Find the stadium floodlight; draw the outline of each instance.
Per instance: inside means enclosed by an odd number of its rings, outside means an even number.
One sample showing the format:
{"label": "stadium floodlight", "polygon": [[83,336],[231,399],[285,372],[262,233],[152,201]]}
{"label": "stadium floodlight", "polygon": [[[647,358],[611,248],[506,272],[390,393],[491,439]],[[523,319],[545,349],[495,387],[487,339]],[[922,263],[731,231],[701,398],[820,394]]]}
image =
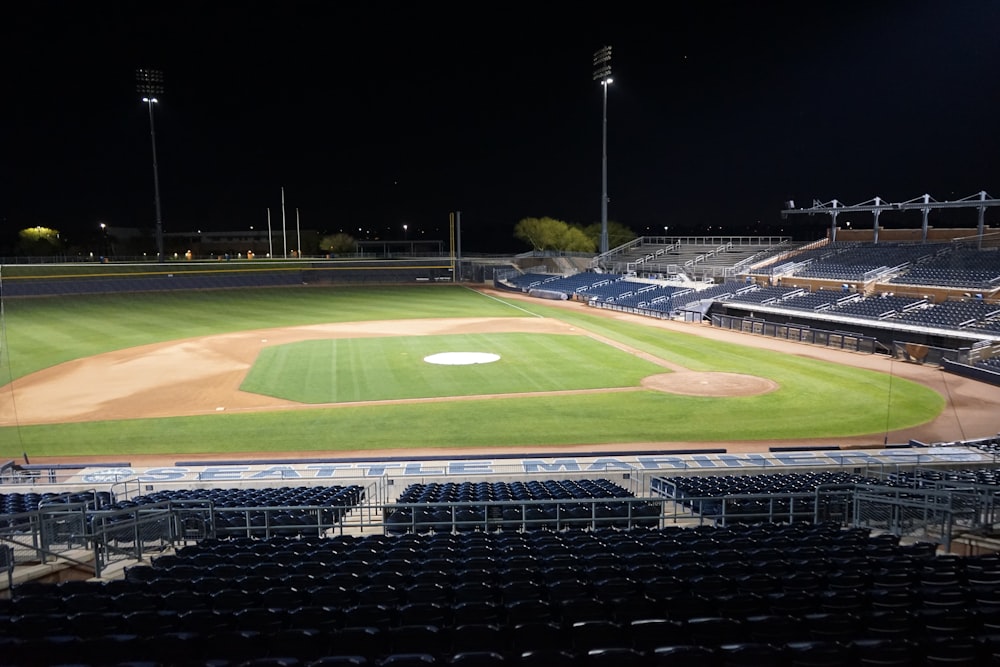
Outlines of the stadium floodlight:
{"label": "stadium floodlight", "polygon": [[594,71],[593,80],[600,81],[603,89],[602,143],[602,181],[600,254],[608,253],[607,206],[608,202],[607,185],[607,94],[608,86],[612,83],[610,62],[612,46],[605,46],[594,53],[593,60]]}
{"label": "stadium floodlight", "polygon": [[152,159],[153,169],[157,256],[157,261],[162,263],[164,259],[163,235],[157,161],[153,105],[158,103],[158,96],[163,94],[163,72],[156,70],[140,68],[136,70],[136,79],[137,91],[141,96],[141,100],[147,104],[152,148]]}

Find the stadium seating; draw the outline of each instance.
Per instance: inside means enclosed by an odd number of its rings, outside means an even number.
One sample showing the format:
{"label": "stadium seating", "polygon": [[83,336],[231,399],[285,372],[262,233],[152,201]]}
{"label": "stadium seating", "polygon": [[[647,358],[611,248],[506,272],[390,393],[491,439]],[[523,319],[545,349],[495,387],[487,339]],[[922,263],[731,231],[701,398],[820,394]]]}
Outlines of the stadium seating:
{"label": "stadium seating", "polygon": [[930,258],[911,267],[904,273],[891,279],[891,283],[941,286],[979,290],[990,290],[1000,286],[1000,255],[994,250],[984,250],[968,248],[955,248],[945,247]]}
{"label": "stadium seating", "polygon": [[[902,544],[897,538],[829,524],[794,523],[657,529],[426,534],[398,536],[206,540],[126,571],[118,587],[96,581],[15,587],[11,599],[0,604],[4,665],[54,664],[72,651],[74,665],[167,664],[535,664],[543,657],[556,664],[682,665],[681,656],[698,657],[705,664],[850,664],[931,656],[938,660],[975,660],[987,665],[998,649],[1000,561],[996,555],[960,557]],[[203,563],[206,553],[226,557],[251,551],[262,571],[233,577],[208,577],[203,566],[192,567],[192,576],[180,576],[177,565]],[[359,557],[365,564],[349,583],[333,584],[342,566]],[[298,565],[319,560],[327,569],[304,575]],[[162,578],[170,584],[161,591],[151,584]]]}
{"label": "stadium seating", "polygon": [[791,296],[782,300],[780,305],[784,308],[791,308],[812,311],[819,311],[828,309],[848,300],[852,300],[857,297],[853,295],[845,295],[842,291],[824,290],[818,290],[814,292],[803,292],[799,294]]}
{"label": "stadium seating", "polygon": [[[126,570],[123,581],[17,585],[0,604],[0,662],[14,666],[71,662],[81,665],[371,665],[476,664],[671,665],[993,664],[1000,656],[1000,557],[936,555],[934,543],[902,545],[898,538],[811,521],[846,509],[840,491],[875,481],[858,473],[798,473],[786,475],[695,475],[655,480],[662,494],[693,511],[694,522],[724,511],[726,524],[661,528],[662,502],[648,502],[605,480],[425,483],[411,485],[387,508],[385,534],[356,536],[304,531],[318,510],[327,525],[364,497],[361,487],[173,490],[114,502],[109,494],[0,493],[5,522],[45,504],[80,503],[94,509],[132,509],[164,503],[211,503],[219,535]],[[699,292],[638,282],[613,274],[584,273],[572,280],[538,273],[510,280],[524,290],[542,284],[594,296],[610,304],[666,312],[690,299],[712,298],[912,323],[916,326],[997,330],[996,308],[975,301],[947,302],[757,286],[732,281]],[[899,272],[893,282],[938,285],[995,285],[994,257],[921,248],[859,248],[847,245],[819,250],[800,275],[859,276]],[[907,489],[993,487],[1000,476],[991,468],[900,471],[877,479],[880,485]],[[983,451],[1000,453],[1000,439],[980,442]],[[224,278],[188,286],[235,287]],[[776,514],[796,523],[753,523]],[[969,274],[954,271],[957,258],[968,261]],[[811,496],[802,507],[788,500],[797,493]],[[128,289],[162,289],[156,284],[132,283]],[[274,285],[302,277],[276,275]]]}
{"label": "stadium seating", "polygon": [[886,483],[882,480],[842,471],[811,473],[790,473],[730,475],[684,476],[663,477],[653,481],[653,492],[676,500],[696,514],[730,520],[751,520],[758,521],[774,518],[829,519],[835,517],[844,521],[850,506],[850,491],[858,484]]}
{"label": "stadium seating", "polygon": [[394,535],[424,532],[428,530],[464,531],[548,528],[590,528],[602,526],[656,526],[659,520],[660,504],[638,501],[631,492],[604,479],[552,480],[520,482],[443,483],[415,484],[405,489],[394,503],[386,508],[387,533]]}
{"label": "stadium seating", "polygon": [[775,302],[779,302],[786,298],[802,293],[803,290],[796,288],[770,287],[761,287],[756,289],[741,291],[725,299],[727,301],[733,301],[742,303],[763,304],[769,304]]}
{"label": "stadium seating", "polygon": [[236,536],[243,535],[261,537],[280,535],[293,536],[309,532],[314,533],[341,521],[348,507],[356,506],[364,497],[364,489],[357,485],[335,486],[258,488],[244,489],[212,488],[206,489],[168,489],[109,503],[104,508],[109,510],[138,509],[159,505],[163,506],[204,508],[217,535]]}

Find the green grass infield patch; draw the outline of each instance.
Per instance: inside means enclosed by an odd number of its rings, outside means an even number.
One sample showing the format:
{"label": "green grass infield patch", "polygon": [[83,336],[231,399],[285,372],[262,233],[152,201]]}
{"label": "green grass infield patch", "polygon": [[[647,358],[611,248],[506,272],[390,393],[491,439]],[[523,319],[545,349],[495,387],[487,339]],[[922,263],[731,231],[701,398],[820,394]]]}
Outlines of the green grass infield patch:
{"label": "green grass infield patch", "polygon": [[[312,404],[437,397],[542,392],[637,386],[643,377],[667,371],[662,367],[585,336],[555,334],[486,333],[479,334],[312,340],[264,348],[241,386],[241,390]],[[452,352],[479,352],[499,355],[499,361],[461,365],[441,365],[424,361],[427,356]]]}

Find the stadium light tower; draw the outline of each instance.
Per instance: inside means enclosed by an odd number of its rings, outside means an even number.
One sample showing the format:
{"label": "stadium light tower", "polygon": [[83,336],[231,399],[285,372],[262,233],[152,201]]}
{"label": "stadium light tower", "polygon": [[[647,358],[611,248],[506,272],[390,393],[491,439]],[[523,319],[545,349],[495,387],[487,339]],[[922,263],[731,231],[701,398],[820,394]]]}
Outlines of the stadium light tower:
{"label": "stadium light tower", "polygon": [[593,80],[600,81],[603,91],[602,140],[602,182],[600,254],[608,253],[607,206],[608,202],[607,185],[607,94],[608,86],[612,83],[610,62],[612,46],[604,46],[593,55]]}
{"label": "stadium light tower", "polygon": [[152,154],[156,232],[157,260],[161,264],[164,260],[163,232],[160,200],[153,105],[158,103],[158,95],[163,95],[163,72],[156,70],[140,68],[136,70],[136,77],[137,91],[141,96],[142,101],[147,104],[148,110],[152,150]]}

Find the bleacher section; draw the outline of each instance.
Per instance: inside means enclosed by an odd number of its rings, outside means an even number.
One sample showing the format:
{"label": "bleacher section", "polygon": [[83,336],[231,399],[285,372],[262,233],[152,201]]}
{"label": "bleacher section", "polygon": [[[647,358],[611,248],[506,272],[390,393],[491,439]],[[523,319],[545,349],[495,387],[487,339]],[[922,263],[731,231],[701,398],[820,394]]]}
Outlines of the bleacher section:
{"label": "bleacher section", "polygon": [[813,311],[821,311],[830,309],[860,297],[851,294],[845,295],[842,291],[824,290],[819,290],[815,292],[802,292],[790,295],[780,302],[781,307]]}
{"label": "bleacher section", "polygon": [[506,280],[512,286],[523,291],[528,291],[532,288],[540,286],[547,282],[558,280],[561,276],[534,272],[528,272],[523,274],[510,276]]}
{"label": "bleacher section", "polygon": [[661,504],[640,501],[629,491],[604,479],[554,480],[520,482],[436,483],[411,485],[400,496],[396,502],[386,508],[385,520],[389,534],[419,533],[431,530],[445,530],[449,532],[546,529],[588,529],[610,526],[629,528],[637,526],[655,527],[660,524]]}
{"label": "bleacher section", "polygon": [[841,471],[810,473],[783,473],[752,475],[736,475],[677,476],[654,480],[654,491],[679,502],[696,514],[714,519],[722,518],[726,521],[758,521],[771,519],[776,517],[789,520],[826,521],[834,517],[839,521],[849,521],[854,485],[882,483],[879,479]]}
{"label": "bleacher section", "polygon": [[63,663],[69,655],[75,665],[534,665],[704,665],[990,665],[1000,648],[1000,559],[995,554],[966,557],[936,554],[932,543],[903,544],[893,536],[823,524],[795,523],[649,530],[546,531],[256,540],[208,540],[127,570],[121,582],[20,586],[0,606],[3,663],[12,667]]}
{"label": "bleacher section", "polygon": [[558,277],[554,280],[546,281],[543,285],[543,289],[562,292],[568,295],[579,293],[589,293],[596,289],[613,284],[623,279],[624,275],[589,272],[582,272],[576,274]]}
{"label": "bleacher section", "polygon": [[648,289],[643,289],[631,295],[615,299],[612,305],[618,308],[656,313],[671,314],[675,312],[680,305],[685,304],[695,291],[689,288],[669,286],[660,286]]}
{"label": "bleacher section", "polygon": [[865,295],[839,290],[819,290],[812,292],[793,287],[745,286],[735,282],[714,290],[716,300],[733,303],[766,305],[774,308],[799,310],[882,321],[890,321],[919,327],[958,330],[982,330],[986,332],[1000,332],[1000,305],[977,300],[956,300],[933,303],[921,298],[881,294]]}
{"label": "bleacher section", "polygon": [[[958,342],[988,340],[1000,333],[1000,305],[991,297],[971,290],[1000,291],[1000,250],[978,249],[950,242],[884,242],[877,244],[854,241],[827,243],[799,251],[789,241],[768,245],[760,241],[733,252],[752,252],[753,262],[739,260],[721,274],[727,277],[724,283],[693,283],[684,272],[649,272],[658,263],[677,260],[682,252],[694,251],[696,245],[681,239],[645,237],[612,252],[605,264],[624,272],[584,272],[571,276],[529,274],[509,280],[521,290],[538,289],[537,296],[582,299],[595,306],[661,318],[681,318],[697,322],[717,313],[739,317],[739,310],[713,310],[714,303],[749,306],[767,306],[753,316],[770,320],[768,313],[775,313],[779,324],[787,321],[781,314],[804,326],[839,331],[845,326],[873,327],[865,334],[888,347],[894,339],[924,341],[928,331],[934,332],[931,344],[944,347],[953,344],[947,332]],[[719,245],[711,256],[719,258],[728,256]],[[806,313],[815,316],[816,324],[801,321]],[[734,279],[741,266],[747,275],[742,279]],[[882,338],[877,331],[892,331]],[[970,292],[955,292],[960,287]]]}
{"label": "bleacher section", "polygon": [[996,249],[988,250],[977,250],[965,248],[947,248],[946,252],[940,252],[933,257],[912,267],[904,273],[891,279],[890,283],[941,286],[978,290],[991,290],[1000,287],[1000,253]]}
{"label": "bleacher section", "polygon": [[692,300],[713,299],[722,299],[745,289],[755,289],[755,287],[749,287],[744,281],[728,281],[721,284],[711,286],[691,294]]}
{"label": "bleacher section", "polygon": [[[693,656],[705,667],[885,664],[990,664],[1000,652],[1000,554],[960,555],[910,529],[936,512],[968,524],[972,513],[992,521],[1000,477],[994,467],[872,467],[872,476],[850,468],[753,472],[712,468],[645,475],[646,489],[598,476],[479,480],[419,479],[378,504],[386,520],[351,534],[313,529],[327,520],[299,516],[298,524],[265,523],[274,530],[255,530],[254,513],[360,511],[367,505],[360,486],[164,489],[123,500],[97,492],[3,494],[3,507],[16,512],[61,505],[98,517],[135,509],[136,522],[121,525],[121,540],[103,548],[130,549],[145,511],[167,504],[179,519],[200,506],[214,524],[229,509],[242,513],[242,530],[177,543],[177,548],[125,566],[117,579],[17,583],[0,602],[0,663],[12,667],[64,664],[92,667],[219,665],[229,667],[352,665],[676,665]],[[893,515],[910,524],[907,539],[872,528]],[[858,500],[866,491],[897,492],[874,511]],[[399,512],[433,508],[429,522],[388,520]],[[1000,455],[1000,437],[964,443],[971,449]],[[674,525],[664,525],[664,506],[675,504]],[[553,507],[555,516],[527,513],[533,507]],[[638,471],[614,476],[633,484]],[[467,507],[476,515],[466,521],[460,513]]]}
{"label": "bleacher section", "polygon": [[744,303],[765,305],[779,302],[786,298],[798,295],[803,294],[804,290],[797,288],[769,287],[757,287],[753,289],[744,289],[730,296],[724,298],[724,300]]}
{"label": "bleacher section", "polygon": [[925,303],[925,300],[906,297],[901,297],[890,295],[880,295],[871,297],[849,301],[839,305],[831,311],[835,313],[879,320],[895,316],[904,313]]}
{"label": "bleacher section", "polygon": [[36,528],[37,518],[36,512],[41,508],[47,508],[57,510],[63,507],[76,506],[83,512],[100,510],[109,508],[113,501],[111,493],[106,491],[44,492],[22,492],[0,493],[0,524],[8,535],[22,533],[29,539],[32,532]]}
{"label": "bleacher section", "polygon": [[586,301],[592,306],[663,316],[675,315],[680,308],[698,300],[729,295],[741,289],[751,289],[744,283],[732,282],[706,287],[699,285],[678,285],[622,275],[587,271],[568,276],[534,273],[526,273],[504,279],[506,285],[535,295],[560,294],[567,298],[573,298]]}
{"label": "bleacher section", "polygon": [[[915,333],[925,329],[997,332],[998,306],[993,295],[1000,289],[1000,253],[994,248],[976,248],[957,242],[884,242],[877,244],[865,242],[836,242],[789,254],[780,263],[753,270],[753,274],[767,277],[767,284],[802,287],[807,293],[795,298],[773,299],[766,304],[781,309],[807,310],[818,313],[892,322],[896,331],[910,324]],[[741,296],[745,302],[764,298],[764,294]],[[844,293],[839,297],[832,296],[838,291]]]}
{"label": "bleacher section", "polygon": [[881,295],[864,298],[860,295],[828,292],[809,293],[800,288],[790,287],[769,287],[755,286],[719,299],[729,302],[766,305],[784,308],[803,308],[803,304],[810,310],[880,320],[909,310],[926,303],[924,300],[888,295]]}
{"label": "bleacher section", "polygon": [[364,498],[364,489],[357,485],[335,486],[286,487],[238,489],[222,488],[196,489],[168,489],[111,503],[105,509],[113,511],[118,510],[169,506],[173,508],[190,508],[188,519],[193,515],[210,524],[214,534],[220,537],[250,537],[295,536],[303,534],[322,534],[340,522],[348,508],[357,506]]}
{"label": "bleacher section", "polygon": [[990,304],[980,301],[946,301],[938,304],[928,304],[922,307],[909,310],[898,315],[896,319],[925,326],[943,328],[952,328],[957,329],[976,326],[981,322],[1000,315],[1000,304]]}
{"label": "bleacher section", "polygon": [[894,274],[948,247],[942,244],[904,244],[884,243],[880,244],[834,243],[793,258],[800,266],[791,275],[796,277],[815,278],[844,281],[867,281],[876,279],[887,274]]}
{"label": "bleacher section", "polygon": [[613,272],[654,278],[696,281],[727,279],[737,275],[741,268],[764,260],[769,256],[784,252],[793,247],[791,240],[785,237],[690,237],[678,238],[656,237],[642,237],[629,244],[615,249],[601,260],[603,265]]}

